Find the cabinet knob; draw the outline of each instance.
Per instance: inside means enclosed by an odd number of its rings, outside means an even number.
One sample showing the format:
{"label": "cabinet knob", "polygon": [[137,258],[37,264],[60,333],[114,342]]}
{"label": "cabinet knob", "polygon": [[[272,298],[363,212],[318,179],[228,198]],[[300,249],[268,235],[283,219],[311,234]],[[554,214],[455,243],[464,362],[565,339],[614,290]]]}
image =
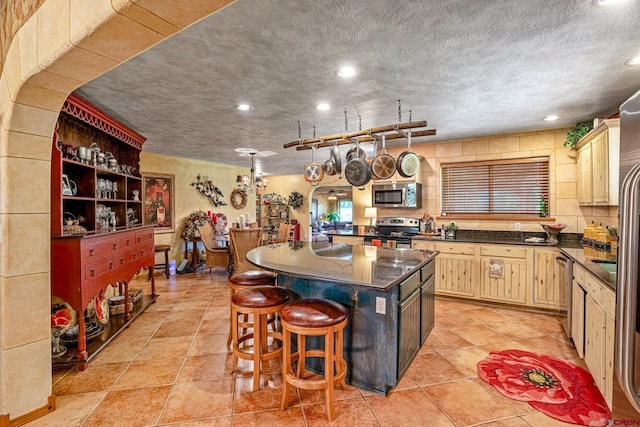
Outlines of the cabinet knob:
{"label": "cabinet knob", "polygon": [[111,260],[109,263],[109,269],[113,269],[113,263]]}
{"label": "cabinet knob", "polygon": [[90,255],[90,256],[94,256],[95,255],[93,247],[92,249],[91,247],[89,251]]}
{"label": "cabinet knob", "polygon": [[137,259],[137,254],[135,253],[134,252],[133,257],[134,260]]}
{"label": "cabinet knob", "polygon": [[127,239],[126,241],[126,245],[129,246],[131,245],[130,239]]}
{"label": "cabinet knob", "polygon": [[117,250],[117,242],[114,242],[113,245],[113,249],[116,250]]}
{"label": "cabinet knob", "polygon": [[93,278],[95,275],[95,271],[92,267],[90,270],[90,273]]}
{"label": "cabinet knob", "polygon": [[124,258],[121,256],[120,259],[120,264],[124,264],[125,262]]}

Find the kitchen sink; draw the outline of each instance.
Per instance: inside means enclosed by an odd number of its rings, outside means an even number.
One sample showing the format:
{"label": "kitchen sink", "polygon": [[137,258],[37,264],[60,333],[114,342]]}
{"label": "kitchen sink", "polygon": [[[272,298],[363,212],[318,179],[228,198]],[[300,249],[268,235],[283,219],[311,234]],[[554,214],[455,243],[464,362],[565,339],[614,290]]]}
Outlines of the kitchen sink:
{"label": "kitchen sink", "polygon": [[608,260],[604,260],[592,259],[592,263],[593,262],[597,264],[603,269],[608,272],[612,274],[616,274],[617,270],[617,265],[616,261]]}

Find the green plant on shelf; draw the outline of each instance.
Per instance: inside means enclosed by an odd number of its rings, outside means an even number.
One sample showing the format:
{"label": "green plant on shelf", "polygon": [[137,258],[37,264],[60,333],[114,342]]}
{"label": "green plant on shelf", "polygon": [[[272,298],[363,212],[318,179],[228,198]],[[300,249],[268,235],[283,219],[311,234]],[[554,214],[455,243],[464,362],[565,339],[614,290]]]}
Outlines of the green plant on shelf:
{"label": "green plant on shelf", "polygon": [[593,129],[593,122],[589,121],[579,123],[568,131],[566,139],[564,143],[565,147],[575,148],[579,140],[590,131]]}

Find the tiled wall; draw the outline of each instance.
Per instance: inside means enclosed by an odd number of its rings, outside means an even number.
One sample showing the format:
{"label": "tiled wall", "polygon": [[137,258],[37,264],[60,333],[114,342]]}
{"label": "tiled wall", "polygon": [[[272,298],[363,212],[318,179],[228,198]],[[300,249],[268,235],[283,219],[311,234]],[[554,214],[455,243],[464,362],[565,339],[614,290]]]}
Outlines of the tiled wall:
{"label": "tiled wall", "polygon": [[[422,213],[428,213],[432,216],[440,216],[440,164],[448,162],[504,159],[530,157],[549,156],[550,166],[550,214],[554,221],[567,224],[566,232],[582,232],[585,226],[592,221],[598,224],[617,226],[617,207],[579,207],[577,199],[577,183],[576,150],[562,146],[566,137],[566,128],[523,133],[445,141],[430,143],[412,143],[413,152],[423,157],[421,169],[423,208],[418,210],[412,209],[378,209],[378,216],[397,216],[422,217]],[[454,220],[461,229],[490,230],[514,230],[518,221],[523,231],[542,231],[539,219],[534,219],[529,221]],[[306,197],[311,197],[314,188],[302,179],[301,175],[270,177],[270,187],[287,193],[294,190],[301,192]],[[364,217],[364,208],[371,205],[371,183],[362,191],[353,189],[354,205],[354,224],[365,225],[369,223]],[[397,157],[407,147],[387,148],[389,154]],[[308,224],[308,218],[300,214],[300,221],[306,231]],[[448,218],[439,218],[437,225],[452,221]],[[324,180],[321,185],[333,185],[331,181]]]}
{"label": "tiled wall", "polygon": [[[579,207],[577,199],[577,184],[576,151],[563,146],[567,129],[559,129],[447,141],[428,144],[413,144],[412,148],[418,154],[424,157],[421,174],[423,186],[423,207],[419,212],[415,210],[379,209],[379,215],[383,216],[400,214],[415,217],[427,213],[440,216],[440,163],[549,156],[550,174],[550,215],[558,222],[567,224],[566,232],[581,232],[586,225],[592,221],[612,226],[617,225],[617,207]],[[506,230],[515,230],[515,223],[520,222],[522,231],[542,231],[538,220],[528,221],[486,221],[454,220],[461,229]],[[395,157],[406,148],[397,148],[388,151]],[[438,224],[451,221],[448,219],[440,218]]]}

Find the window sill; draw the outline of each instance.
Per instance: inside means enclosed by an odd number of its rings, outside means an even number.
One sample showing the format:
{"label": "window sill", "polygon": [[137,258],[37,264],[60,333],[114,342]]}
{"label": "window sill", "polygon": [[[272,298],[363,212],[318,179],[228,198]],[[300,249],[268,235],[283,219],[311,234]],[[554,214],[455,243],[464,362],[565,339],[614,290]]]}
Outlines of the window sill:
{"label": "window sill", "polygon": [[440,216],[436,216],[435,218],[440,221],[455,220],[470,220],[493,221],[505,221],[528,222],[554,222],[556,221],[555,217],[544,217],[524,215],[520,216],[516,215],[509,216],[497,215],[470,215],[450,214],[452,215]]}

